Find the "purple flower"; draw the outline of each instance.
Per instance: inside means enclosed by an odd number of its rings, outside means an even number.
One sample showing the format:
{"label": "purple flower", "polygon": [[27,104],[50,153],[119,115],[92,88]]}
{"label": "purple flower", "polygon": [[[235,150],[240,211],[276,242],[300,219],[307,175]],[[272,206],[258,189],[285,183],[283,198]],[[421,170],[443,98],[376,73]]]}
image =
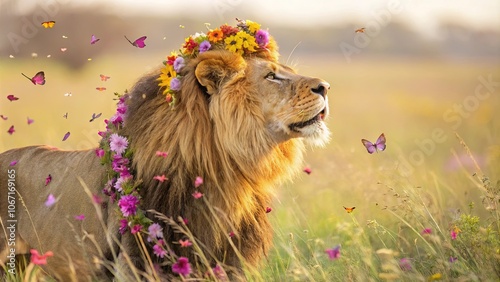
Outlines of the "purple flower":
{"label": "purple flower", "polygon": [[121,219],[120,222],[119,232],[123,235],[126,231],[128,226],[128,221],[125,219]]}
{"label": "purple flower", "polygon": [[128,177],[119,177],[114,185],[114,187],[116,190],[121,192],[123,189],[123,184],[127,182],[130,178]]}
{"label": "purple flower", "polygon": [[161,258],[163,258],[167,253],[165,249],[161,246],[164,244],[163,240],[159,240],[158,243],[153,246],[153,251],[155,255]]}
{"label": "purple flower", "polygon": [[134,234],[135,234],[141,231],[142,227],[142,225],[138,224],[136,224],[136,226],[135,224],[131,230],[131,233]]}
{"label": "purple flower", "polygon": [[97,157],[102,158],[104,156],[105,152],[103,149],[99,148],[98,147],[95,151]]}
{"label": "purple flower", "polygon": [[137,211],[137,205],[139,204],[139,200],[133,195],[126,195],[121,197],[121,198],[118,202],[118,206],[119,206],[122,213],[125,217],[133,215],[135,215]]}
{"label": "purple flower", "polygon": [[269,33],[265,30],[264,30],[261,29],[256,32],[255,37],[257,44],[261,47],[266,47],[269,42]]}
{"label": "purple flower", "polygon": [[127,110],[127,106],[123,103],[119,102],[121,103],[118,103],[117,108],[117,113],[124,114],[125,114]]}
{"label": "purple flower", "polygon": [[120,155],[125,151],[128,145],[128,141],[126,138],[115,133],[111,135],[110,140],[110,149],[116,153]]}
{"label": "purple flower", "polygon": [[456,257],[450,256],[449,261],[451,263],[455,263],[453,262],[457,261],[458,257]]}
{"label": "purple flower", "polygon": [[174,78],[172,78],[170,82],[170,89],[176,91],[180,90],[181,86],[181,84],[180,80],[176,77]]}
{"label": "purple flower", "polygon": [[188,258],[184,257],[179,257],[178,261],[174,264],[172,266],[172,271],[183,276],[186,276],[190,274],[191,272],[191,266],[189,262]]}
{"label": "purple flower", "polygon": [[202,53],[207,51],[210,50],[211,46],[212,45],[208,42],[210,41],[204,40],[206,41],[201,42],[199,46],[199,53]]}
{"label": "purple flower", "polygon": [[107,132],[103,131],[98,131],[98,135],[101,137],[105,137],[105,136]]}
{"label": "purple flower", "polygon": [[147,239],[149,243],[150,242],[155,239],[158,238],[163,238],[162,227],[157,223],[152,223],[148,228],[148,230],[149,234]]}
{"label": "purple flower", "polygon": [[212,269],[212,270],[216,278],[223,281],[226,281],[226,275],[222,267],[218,264]]}
{"label": "purple flower", "polygon": [[412,270],[412,266],[410,260],[411,259],[405,258],[401,258],[399,261],[399,266],[401,270],[406,271],[410,271]]}
{"label": "purple flower", "polygon": [[329,259],[334,260],[340,258],[340,245],[338,245],[334,248],[325,250],[329,257]]}
{"label": "purple flower", "polygon": [[173,67],[174,69],[177,73],[181,71],[181,69],[185,66],[185,62],[183,57],[179,56],[175,59],[175,60],[173,64]]}
{"label": "purple flower", "polygon": [[110,121],[116,126],[117,126],[121,123],[123,122],[123,115],[119,113],[116,113],[115,115],[110,118]]}

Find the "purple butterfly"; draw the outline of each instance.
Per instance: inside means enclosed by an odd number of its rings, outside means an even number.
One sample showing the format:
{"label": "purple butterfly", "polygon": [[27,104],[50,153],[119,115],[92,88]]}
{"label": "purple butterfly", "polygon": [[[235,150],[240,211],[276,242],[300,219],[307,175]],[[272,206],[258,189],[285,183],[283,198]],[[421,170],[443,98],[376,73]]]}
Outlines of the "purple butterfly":
{"label": "purple butterfly", "polygon": [[67,132],[64,136],[62,140],[62,141],[66,141],[70,135],[70,132]]}
{"label": "purple butterfly", "polygon": [[91,40],[90,44],[94,44],[100,40],[99,38],[98,38],[94,35],[91,36]]}
{"label": "purple butterfly", "polygon": [[23,73],[21,73],[22,75],[28,79],[35,85],[44,85],[45,83],[45,78],[44,73],[43,71],[39,71],[34,77],[30,78]]}
{"label": "purple butterfly", "polygon": [[130,41],[125,35],[125,37],[129,43],[136,47],[140,48],[144,48],[146,46],[144,41],[147,37],[148,36],[143,36],[137,39],[134,42]]}
{"label": "purple butterfly", "polygon": [[386,146],[386,139],[384,133],[382,133],[378,138],[376,142],[375,143],[371,143],[371,142],[365,139],[361,139],[361,141],[365,147],[367,149],[368,153],[373,154],[374,152],[383,151],[385,150]]}

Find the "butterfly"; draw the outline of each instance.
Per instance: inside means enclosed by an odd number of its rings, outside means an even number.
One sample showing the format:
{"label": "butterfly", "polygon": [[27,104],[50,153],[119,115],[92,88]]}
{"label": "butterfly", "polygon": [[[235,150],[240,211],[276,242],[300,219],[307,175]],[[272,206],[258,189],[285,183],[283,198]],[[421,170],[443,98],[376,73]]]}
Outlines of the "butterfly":
{"label": "butterfly", "polygon": [[101,81],[108,81],[106,80],[110,79],[110,77],[102,74],[100,74]]}
{"label": "butterfly", "polygon": [[54,24],[55,26],[55,21],[44,21],[46,22],[42,22],[41,25],[45,28],[53,28]]}
{"label": "butterfly", "polygon": [[365,139],[361,139],[361,141],[365,147],[367,149],[368,153],[372,154],[377,151],[384,151],[386,147],[386,139],[384,133],[382,133],[378,138],[376,142],[375,143],[371,143],[371,142]]}
{"label": "butterfly", "polygon": [[27,120],[27,124],[29,125],[33,123],[34,121],[32,118],[31,120],[28,116]]}
{"label": "butterfly", "polygon": [[103,114],[101,113],[97,114],[97,116],[94,112],[92,115],[92,118],[88,121],[91,122],[98,118]]}
{"label": "butterfly", "polygon": [[91,40],[90,44],[94,44],[100,40],[99,38],[98,38],[94,35],[91,36]]}
{"label": "butterfly", "polygon": [[355,33],[364,33],[365,29],[364,27],[362,28],[357,29],[356,28]]}
{"label": "butterfly", "polygon": [[12,102],[13,101],[19,100],[19,98],[11,94],[7,96],[7,99]]}
{"label": "butterfly", "polygon": [[105,91],[106,89],[106,87],[96,87],[96,90],[101,91]]}
{"label": "butterfly", "polygon": [[72,95],[72,93],[70,92],[68,92],[63,95],[66,97],[71,97]]}
{"label": "butterfly", "polygon": [[14,125],[12,125],[7,132],[11,135],[15,132]]}
{"label": "butterfly", "polygon": [[62,116],[66,119],[68,118],[68,113],[67,112]]}
{"label": "butterfly", "polygon": [[125,35],[125,37],[129,43],[136,47],[140,48],[144,48],[146,46],[144,42],[147,37],[148,36],[143,36],[137,39],[133,42],[131,42]]}
{"label": "butterfly", "polygon": [[352,213],[355,208],[356,207],[351,207],[349,208],[344,206],[344,210],[345,209],[347,213]]}
{"label": "butterfly", "polygon": [[23,73],[21,73],[22,75],[28,79],[35,85],[44,85],[45,83],[45,78],[44,73],[43,71],[39,71],[34,77],[30,78]]}
{"label": "butterfly", "polygon": [[0,118],[4,120],[8,120],[8,117],[3,115],[0,115]]}
{"label": "butterfly", "polygon": [[66,141],[69,137],[70,136],[70,132],[67,132],[64,136],[62,140],[62,141]]}

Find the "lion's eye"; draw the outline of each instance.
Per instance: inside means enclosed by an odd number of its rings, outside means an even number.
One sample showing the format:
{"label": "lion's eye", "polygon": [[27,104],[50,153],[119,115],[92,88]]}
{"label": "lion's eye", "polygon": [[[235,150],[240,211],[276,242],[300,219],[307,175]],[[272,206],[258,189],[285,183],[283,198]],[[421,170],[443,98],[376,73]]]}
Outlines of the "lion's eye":
{"label": "lion's eye", "polygon": [[269,72],[266,76],[265,78],[269,80],[276,80],[277,78],[275,73],[273,72]]}

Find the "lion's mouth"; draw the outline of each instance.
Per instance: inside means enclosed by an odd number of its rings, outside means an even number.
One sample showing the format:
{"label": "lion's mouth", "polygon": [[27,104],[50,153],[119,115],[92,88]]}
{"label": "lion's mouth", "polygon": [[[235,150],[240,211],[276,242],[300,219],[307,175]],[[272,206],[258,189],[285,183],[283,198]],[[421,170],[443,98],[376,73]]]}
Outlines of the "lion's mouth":
{"label": "lion's mouth", "polygon": [[327,111],[326,107],[325,107],[315,116],[312,118],[308,120],[299,122],[293,123],[289,125],[289,129],[295,132],[299,132],[298,128],[299,129],[306,127],[315,123],[323,121],[325,119]]}

